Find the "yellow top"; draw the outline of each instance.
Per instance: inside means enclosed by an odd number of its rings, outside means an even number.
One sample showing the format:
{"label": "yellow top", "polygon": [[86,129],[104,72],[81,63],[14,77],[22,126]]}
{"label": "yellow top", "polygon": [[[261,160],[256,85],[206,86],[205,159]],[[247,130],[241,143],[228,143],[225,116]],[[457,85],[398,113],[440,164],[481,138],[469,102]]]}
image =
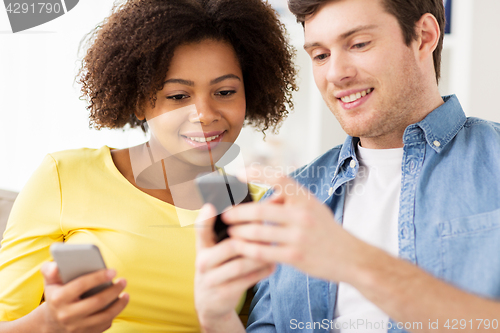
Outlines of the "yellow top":
{"label": "yellow top", "polygon": [[[175,207],[141,191],[128,182],[114,165],[109,148],[105,146],[100,149],[82,149],[60,152],[48,155],[30,179],[14,204],[0,250],[0,321],[11,321],[26,315],[39,305],[43,294],[43,278],[39,270],[43,262],[52,260],[48,249],[53,242],[90,243],[98,246],[108,267],[117,269],[117,276],[127,278],[126,290],[130,295],[130,302],[122,313],[117,316],[108,332],[199,332],[200,328],[195,311],[193,289],[194,284],[195,236],[193,225],[180,227]],[[254,200],[260,198],[264,189],[252,188]],[[191,214],[194,223],[198,211],[183,210],[185,214]]]}

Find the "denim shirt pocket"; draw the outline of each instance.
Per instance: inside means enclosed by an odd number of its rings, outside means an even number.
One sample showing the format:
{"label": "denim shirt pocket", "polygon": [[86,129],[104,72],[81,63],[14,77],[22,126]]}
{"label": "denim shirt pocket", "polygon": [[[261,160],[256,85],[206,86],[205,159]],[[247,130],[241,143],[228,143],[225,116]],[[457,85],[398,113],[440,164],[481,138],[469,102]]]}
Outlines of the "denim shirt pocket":
{"label": "denim shirt pocket", "polygon": [[500,297],[500,209],[489,212],[455,219],[439,224],[441,261],[442,275],[444,279],[462,289],[479,295],[497,298]]}

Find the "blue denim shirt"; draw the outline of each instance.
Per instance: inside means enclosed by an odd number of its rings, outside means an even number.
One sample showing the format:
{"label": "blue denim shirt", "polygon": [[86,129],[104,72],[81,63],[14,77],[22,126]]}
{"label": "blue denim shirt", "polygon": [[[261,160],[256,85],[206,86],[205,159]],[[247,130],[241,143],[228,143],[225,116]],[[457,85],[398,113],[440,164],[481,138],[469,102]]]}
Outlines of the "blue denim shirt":
{"label": "blue denim shirt", "polygon": [[[466,291],[492,298],[500,298],[500,124],[479,119],[466,117],[456,97],[452,95],[443,98],[445,103],[433,111],[423,120],[407,127],[404,133],[404,152],[401,169],[402,177],[398,223],[399,257],[415,264],[425,271]],[[286,265],[279,265],[273,275],[258,283],[252,305],[247,332],[329,332],[331,320],[334,314],[337,287],[335,283],[314,278]],[[354,147],[360,139],[348,137],[343,145],[334,148],[293,174],[294,178],[312,192],[332,210],[338,222],[342,223],[347,183],[355,178],[359,166]],[[405,332],[392,321],[394,328],[390,331]],[[425,328],[429,323],[422,323]]]}

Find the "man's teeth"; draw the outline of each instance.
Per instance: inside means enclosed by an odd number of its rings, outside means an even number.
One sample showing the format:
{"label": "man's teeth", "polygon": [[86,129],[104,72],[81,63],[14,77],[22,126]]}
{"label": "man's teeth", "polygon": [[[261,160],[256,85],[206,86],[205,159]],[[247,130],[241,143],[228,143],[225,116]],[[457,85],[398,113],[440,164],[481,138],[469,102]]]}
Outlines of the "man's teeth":
{"label": "man's teeth", "polygon": [[221,135],[215,135],[217,136],[207,137],[208,138],[202,137],[188,137],[190,140],[202,143],[209,142],[214,140],[220,136]]}
{"label": "man's teeth", "polygon": [[349,95],[351,96],[345,96],[340,99],[345,103],[348,103],[353,102],[365,96],[373,91],[373,90],[374,89],[370,88],[364,91],[354,94]]}

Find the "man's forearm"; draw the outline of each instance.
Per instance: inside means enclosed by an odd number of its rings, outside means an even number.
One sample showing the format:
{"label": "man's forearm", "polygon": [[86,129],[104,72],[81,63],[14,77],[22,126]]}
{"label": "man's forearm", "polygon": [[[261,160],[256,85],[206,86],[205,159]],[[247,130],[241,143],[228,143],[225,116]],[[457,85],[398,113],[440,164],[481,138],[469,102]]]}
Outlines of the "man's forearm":
{"label": "man's forearm", "polygon": [[203,333],[225,333],[229,332],[233,333],[245,333],[245,329],[243,325],[236,312],[232,312],[230,315],[215,322],[213,320],[207,321],[200,317],[200,323]]}
{"label": "man's forearm", "polygon": [[394,320],[412,327],[409,331],[449,332],[453,328],[468,332],[492,332],[496,326],[500,330],[500,325],[491,326],[495,322],[500,323],[500,303],[473,295],[463,291],[432,276],[416,266],[403,260],[395,258],[380,250],[370,247],[367,259],[362,267],[358,267],[358,272],[352,276],[352,281],[346,281],[354,286],[369,300],[390,316]]}

